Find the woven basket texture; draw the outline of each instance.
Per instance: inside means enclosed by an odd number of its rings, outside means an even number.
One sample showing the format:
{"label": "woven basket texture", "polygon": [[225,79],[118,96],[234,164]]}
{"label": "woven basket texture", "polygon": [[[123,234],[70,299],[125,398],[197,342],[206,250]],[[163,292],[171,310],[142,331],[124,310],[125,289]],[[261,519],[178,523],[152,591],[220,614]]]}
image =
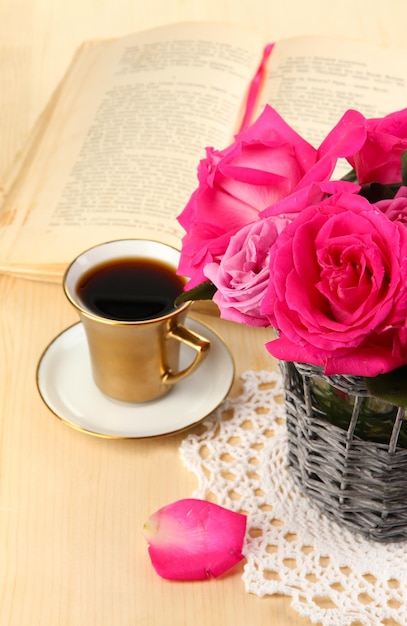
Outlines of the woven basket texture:
{"label": "woven basket texture", "polygon": [[363,378],[342,376],[324,377],[320,368],[303,364],[281,363],[281,368],[284,375],[288,438],[288,463],[290,470],[302,492],[314,502],[322,512],[352,531],[360,533],[369,539],[382,543],[407,540],[407,425],[404,420],[404,409],[384,402],[377,406],[377,400],[372,398],[363,384]]}

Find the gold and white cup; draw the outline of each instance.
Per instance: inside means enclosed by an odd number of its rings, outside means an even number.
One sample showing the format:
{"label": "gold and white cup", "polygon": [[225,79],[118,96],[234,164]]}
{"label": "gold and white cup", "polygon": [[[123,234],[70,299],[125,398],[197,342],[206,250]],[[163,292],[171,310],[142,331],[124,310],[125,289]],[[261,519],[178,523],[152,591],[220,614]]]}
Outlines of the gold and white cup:
{"label": "gold and white cup", "polygon": [[[175,385],[197,369],[210,348],[210,341],[186,327],[185,322],[190,302],[183,303],[144,319],[117,318],[87,302],[83,296],[83,288],[89,276],[93,277],[110,266],[125,260],[134,264],[149,262],[160,264],[175,275],[180,253],[174,248],[156,241],[136,239],[127,239],[103,243],[85,251],[72,261],[64,275],[63,284],[65,294],[77,311],[84,328],[89,350],[93,378],[100,391],[111,398],[127,402],[138,403],[156,400],[165,394]],[[186,345],[194,351],[194,357],[190,364],[181,370],[179,364],[181,345]],[[137,291],[137,287],[129,287],[129,291]],[[180,293],[184,283],[180,278]]]}

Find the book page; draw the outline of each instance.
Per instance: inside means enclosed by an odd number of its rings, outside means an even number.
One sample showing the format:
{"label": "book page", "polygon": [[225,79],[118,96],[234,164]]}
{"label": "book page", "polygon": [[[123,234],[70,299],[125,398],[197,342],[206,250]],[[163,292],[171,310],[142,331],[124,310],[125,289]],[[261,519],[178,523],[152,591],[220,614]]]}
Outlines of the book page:
{"label": "book page", "polygon": [[46,278],[59,278],[66,265],[84,249],[102,241],[120,238],[152,238],[179,247],[183,232],[176,220],[197,184],[196,170],[206,146],[224,147],[230,143],[240,115],[244,94],[258,64],[261,48],[254,32],[228,26],[193,23],[160,28],[115,41],[87,43],[79,51],[67,75],[39,124],[27,152],[21,173],[4,204],[0,216],[0,270]]}
{"label": "book page", "polygon": [[[269,60],[264,84],[256,115],[269,102],[291,126],[316,148],[347,109],[356,109],[367,117],[380,117],[407,106],[407,71],[405,65],[406,51],[382,48],[356,41],[324,37],[299,37],[276,42]],[[351,169],[348,163],[341,163],[335,174],[342,175]]]}

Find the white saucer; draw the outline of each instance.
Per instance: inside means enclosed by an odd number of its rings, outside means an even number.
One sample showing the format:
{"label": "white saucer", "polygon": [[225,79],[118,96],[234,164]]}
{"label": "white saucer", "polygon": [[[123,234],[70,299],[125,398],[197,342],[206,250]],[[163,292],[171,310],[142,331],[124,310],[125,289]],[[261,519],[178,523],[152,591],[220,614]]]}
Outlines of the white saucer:
{"label": "white saucer", "polygon": [[[206,358],[196,371],[175,386],[167,395],[156,401],[140,404],[126,403],[110,399],[100,392],[93,381],[85,333],[81,323],[71,326],[56,337],[43,353],[37,368],[37,384],[41,397],[54,414],[71,427],[95,436],[110,438],[140,438],[153,437],[176,433],[197,424],[212,412],[228,396],[234,377],[234,363],[229,350],[217,334],[205,325],[189,318],[185,325],[211,340],[211,347]],[[180,366],[184,367],[193,360],[194,352],[187,347],[181,346]]]}

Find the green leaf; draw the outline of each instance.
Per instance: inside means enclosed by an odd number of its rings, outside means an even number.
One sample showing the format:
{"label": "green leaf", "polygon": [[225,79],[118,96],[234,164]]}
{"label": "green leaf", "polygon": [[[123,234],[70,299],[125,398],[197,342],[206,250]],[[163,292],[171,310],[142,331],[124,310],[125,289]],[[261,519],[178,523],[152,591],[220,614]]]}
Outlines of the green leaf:
{"label": "green leaf", "polygon": [[183,292],[176,298],[175,303],[177,305],[187,301],[196,300],[208,300],[212,299],[213,295],[216,293],[217,289],[213,283],[209,281],[206,281],[194,287],[189,290]]}
{"label": "green leaf", "polygon": [[357,180],[356,173],[354,169],[352,169],[344,175],[341,179],[342,181],[353,182],[357,182]]}
{"label": "green leaf", "polygon": [[402,184],[407,187],[407,150],[404,150],[401,156],[401,160],[402,180]]}
{"label": "green leaf", "polygon": [[373,182],[362,185],[361,190],[359,194],[367,199],[370,203],[374,203],[386,199],[393,199],[400,187],[400,183],[391,183],[385,184]]}
{"label": "green leaf", "polygon": [[407,365],[405,365],[385,374],[378,375],[375,377],[366,377],[365,380],[366,387],[371,394],[381,399],[396,405],[399,405],[407,408]]}

